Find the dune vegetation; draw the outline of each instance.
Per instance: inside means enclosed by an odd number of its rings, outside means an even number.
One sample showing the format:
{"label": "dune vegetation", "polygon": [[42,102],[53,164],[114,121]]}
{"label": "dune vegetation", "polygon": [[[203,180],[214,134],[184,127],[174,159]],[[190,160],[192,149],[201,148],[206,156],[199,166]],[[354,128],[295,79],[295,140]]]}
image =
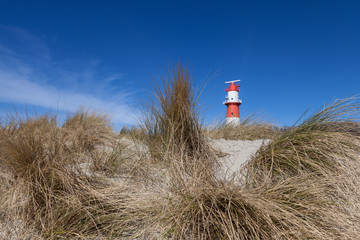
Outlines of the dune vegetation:
{"label": "dune vegetation", "polygon": [[[195,90],[189,69],[179,64],[170,69],[170,73],[154,81],[153,90],[154,96],[143,109],[142,126],[130,129],[123,128],[120,134],[116,134],[106,116],[83,110],[69,116],[64,123],[54,113],[35,117],[11,115],[2,122],[0,133],[0,238],[7,239],[250,239],[357,239],[360,234],[360,190],[360,159],[359,114],[360,106],[357,98],[338,100],[321,108],[301,122],[286,130],[279,130],[271,125],[250,117],[242,122],[241,126],[232,128],[221,125],[210,130],[201,125],[198,104],[199,91]],[[212,147],[210,138],[223,138],[240,140],[271,139],[268,144],[262,146],[233,178],[223,174],[219,150]]]}
{"label": "dune vegetation", "polygon": [[232,125],[226,125],[225,122],[214,124],[213,126],[209,127],[205,130],[207,135],[212,139],[221,139],[221,138],[229,140],[245,140],[268,139],[272,139],[276,136],[278,132],[287,130],[284,128],[280,128],[267,122],[264,120],[262,120],[262,115],[252,114],[241,120],[240,125],[236,126]]}

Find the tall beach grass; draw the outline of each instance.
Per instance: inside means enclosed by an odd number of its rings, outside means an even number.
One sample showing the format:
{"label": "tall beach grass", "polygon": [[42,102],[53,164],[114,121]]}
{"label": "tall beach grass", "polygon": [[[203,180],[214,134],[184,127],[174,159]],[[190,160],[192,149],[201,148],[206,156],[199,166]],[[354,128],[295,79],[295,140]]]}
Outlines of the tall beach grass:
{"label": "tall beach grass", "polygon": [[277,133],[282,129],[275,126],[263,120],[261,115],[256,114],[252,114],[240,120],[240,125],[236,126],[237,125],[227,125],[224,120],[223,122],[214,124],[210,127],[206,129],[206,132],[209,137],[213,139],[220,139],[222,138],[228,140],[249,140],[266,139],[270,139],[274,138]]}
{"label": "tall beach grass", "polygon": [[[359,104],[357,98],[343,99],[323,107],[303,121],[285,131],[278,131],[271,126],[250,117],[237,129],[226,129],[220,126],[215,132],[204,132],[198,107],[198,92],[194,87],[190,70],[180,64],[170,69],[170,73],[154,81],[153,98],[145,108],[142,128],[122,131],[119,135],[113,132],[109,119],[105,116],[82,110],[68,118],[64,124],[60,124],[56,115],[51,114],[35,117],[10,116],[0,128],[0,183],[3,183],[0,189],[0,226],[17,223],[29,232],[20,232],[12,235],[12,239],[20,239],[32,235],[44,239],[272,239],[358,239],[360,228],[358,223],[360,219],[359,186],[360,167],[359,154],[360,141],[359,132]],[[232,179],[222,175],[218,168],[222,163],[207,137],[212,134],[214,138],[243,139],[268,138],[272,140],[266,145],[262,146]],[[142,154],[136,150],[125,158],[123,143],[131,141],[145,143]],[[131,130],[140,137],[130,138]]]}
{"label": "tall beach grass", "polygon": [[6,210],[5,219],[20,219],[30,227],[36,229],[44,239],[73,238],[86,239],[100,236],[107,238],[130,236],[139,230],[140,226],[146,223],[141,219],[147,217],[144,209],[138,212],[132,208],[140,198],[135,196],[134,191],[124,183],[116,182],[106,178],[88,173],[82,164],[93,162],[94,152],[107,145],[113,134],[105,118],[85,112],[80,112],[69,119],[60,127],[56,116],[51,114],[33,118],[11,117],[8,122],[3,128],[0,140],[0,161],[10,172],[13,186],[2,196],[1,208]]}
{"label": "tall beach grass", "polygon": [[[207,140],[202,130],[202,126],[200,122],[199,104],[198,102],[201,91],[197,90],[194,85],[191,72],[179,63],[171,68],[170,66],[168,75],[160,75],[158,79],[153,79],[153,96],[144,109],[144,128],[146,131],[148,145],[152,158],[160,160],[174,170],[175,164],[178,171],[192,172],[192,174],[196,174],[210,173],[211,168],[214,175],[216,165],[215,152]],[[205,167],[207,171],[199,172],[200,167]]]}

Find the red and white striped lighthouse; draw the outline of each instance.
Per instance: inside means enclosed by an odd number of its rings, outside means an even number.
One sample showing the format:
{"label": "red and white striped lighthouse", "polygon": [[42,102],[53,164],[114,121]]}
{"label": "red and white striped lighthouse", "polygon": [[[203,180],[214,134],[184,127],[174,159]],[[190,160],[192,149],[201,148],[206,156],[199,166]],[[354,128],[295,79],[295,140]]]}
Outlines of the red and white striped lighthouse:
{"label": "red and white striped lighthouse", "polygon": [[225,82],[230,84],[228,88],[224,90],[227,92],[226,100],[222,103],[227,106],[227,108],[226,125],[232,124],[230,125],[238,125],[240,124],[240,120],[239,105],[243,104],[241,99],[239,99],[239,97],[240,85],[236,85],[233,83],[238,82],[241,80],[235,80],[231,81]]}

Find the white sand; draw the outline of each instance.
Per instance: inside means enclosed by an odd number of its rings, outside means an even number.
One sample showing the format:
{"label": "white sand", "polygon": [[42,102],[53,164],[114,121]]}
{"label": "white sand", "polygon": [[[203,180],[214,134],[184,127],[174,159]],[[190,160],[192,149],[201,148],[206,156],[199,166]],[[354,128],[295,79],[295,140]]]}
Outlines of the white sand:
{"label": "white sand", "polygon": [[[223,170],[230,174],[231,174],[239,170],[246,161],[250,160],[251,156],[255,154],[262,144],[267,144],[271,141],[267,139],[252,140],[254,141],[246,140],[231,140],[219,139],[217,140],[209,139],[213,147],[219,150],[227,155],[221,159],[224,167]],[[147,151],[147,147],[140,143],[135,140],[126,138],[121,138],[121,143],[131,152],[135,152],[139,155],[146,155]]]}
{"label": "white sand", "polygon": [[223,157],[225,168],[231,173],[238,171],[245,162],[249,160],[253,154],[255,154],[262,144],[267,144],[270,140],[265,139],[255,140],[252,141],[248,140],[230,140],[221,139],[217,140],[211,140],[213,146],[218,149],[229,155]]}

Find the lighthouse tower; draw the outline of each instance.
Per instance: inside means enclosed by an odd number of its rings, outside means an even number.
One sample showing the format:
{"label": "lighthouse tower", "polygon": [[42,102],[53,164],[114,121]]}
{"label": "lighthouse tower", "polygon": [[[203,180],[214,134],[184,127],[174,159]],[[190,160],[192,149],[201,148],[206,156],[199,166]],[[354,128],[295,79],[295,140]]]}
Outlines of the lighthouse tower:
{"label": "lighthouse tower", "polygon": [[240,120],[239,107],[242,103],[242,101],[239,97],[240,85],[236,85],[233,83],[238,82],[241,80],[235,80],[231,81],[225,82],[230,84],[228,88],[224,90],[227,92],[226,100],[222,103],[227,106],[227,110],[226,125],[231,125],[236,126],[240,124]]}

